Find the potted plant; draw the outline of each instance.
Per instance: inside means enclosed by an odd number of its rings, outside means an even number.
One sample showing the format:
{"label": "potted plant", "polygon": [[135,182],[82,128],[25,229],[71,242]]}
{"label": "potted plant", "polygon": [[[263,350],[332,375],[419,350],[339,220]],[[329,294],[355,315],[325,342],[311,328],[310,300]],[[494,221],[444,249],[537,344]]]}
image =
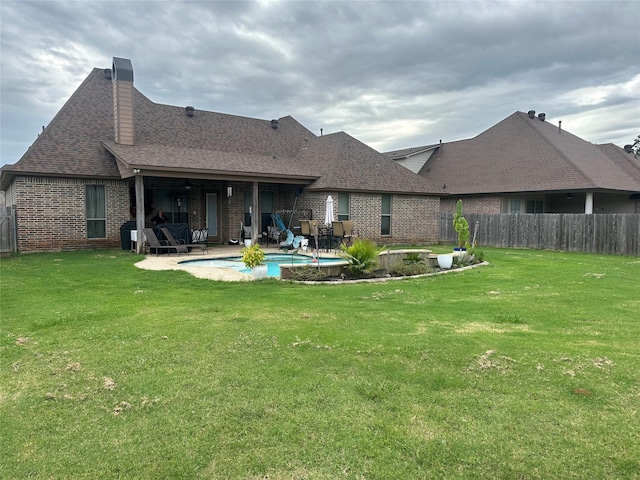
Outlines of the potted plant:
{"label": "potted plant", "polygon": [[444,269],[448,269],[452,268],[453,262],[453,256],[452,252],[447,254],[438,254],[437,256],[437,260],[439,268]]}
{"label": "potted plant", "polygon": [[255,244],[251,246],[243,248],[241,252],[242,254],[242,260],[246,267],[252,270],[253,277],[256,279],[267,277],[267,265],[264,263],[265,255],[259,244]]}
{"label": "potted plant", "polygon": [[458,235],[458,248],[454,248],[455,251],[465,251],[469,245],[469,226],[468,222],[462,214],[463,212],[462,200],[460,198],[456,203],[456,211],[453,218],[453,224],[454,228]]}

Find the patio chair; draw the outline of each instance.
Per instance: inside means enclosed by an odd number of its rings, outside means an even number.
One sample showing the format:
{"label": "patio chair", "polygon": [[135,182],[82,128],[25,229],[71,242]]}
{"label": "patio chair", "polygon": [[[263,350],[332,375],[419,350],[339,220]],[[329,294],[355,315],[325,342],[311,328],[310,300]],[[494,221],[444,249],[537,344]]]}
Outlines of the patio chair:
{"label": "patio chair", "polygon": [[[242,240],[252,239],[252,226],[242,225],[242,233],[241,231]],[[262,233],[258,233],[257,238],[258,243],[260,243],[263,237]]]}
{"label": "patio chair", "polygon": [[206,243],[208,236],[208,229],[204,228],[206,229],[192,229],[191,232],[191,243]]}
{"label": "patio chair", "polygon": [[155,248],[155,254],[158,256],[161,250],[166,250],[169,254],[174,249],[178,254],[176,247],[169,245],[165,242],[164,243],[160,242],[155,234],[154,230],[151,228],[144,228],[143,232],[145,239],[143,247],[149,247],[149,253],[152,254]]}
{"label": "patio chair", "polygon": [[358,237],[358,233],[354,230],[353,221],[342,221],[344,233],[343,237],[346,241],[347,246],[351,245],[352,241]]}
{"label": "patio chair", "polygon": [[300,231],[301,235],[305,236],[310,236],[311,234],[310,220],[300,220]]}
{"label": "patio chair", "polygon": [[175,239],[169,230],[165,227],[161,227],[161,230],[171,246],[175,247],[178,253],[190,253],[190,248],[193,249],[198,248],[202,251],[203,255],[208,252],[208,248],[206,244],[187,244],[183,242],[182,243],[175,240]]}
{"label": "patio chair", "polygon": [[315,236],[317,235],[319,236],[318,224],[318,220],[300,220],[301,235],[308,239],[312,249],[316,249],[315,240]]}
{"label": "patio chair", "polygon": [[339,247],[344,241],[344,229],[342,221],[332,221],[331,243],[334,244],[335,242],[335,248],[337,251]]}
{"label": "patio chair", "polygon": [[337,244],[336,249],[342,244],[349,246],[351,245],[353,239],[358,237],[357,233],[354,230],[352,221],[332,221],[333,232],[332,236],[334,240]]}
{"label": "patio chair", "polygon": [[280,234],[281,234],[280,230],[276,227],[272,225],[268,225],[267,228],[267,232],[266,243],[268,248],[270,241],[275,242],[273,243],[278,244],[280,240]]}

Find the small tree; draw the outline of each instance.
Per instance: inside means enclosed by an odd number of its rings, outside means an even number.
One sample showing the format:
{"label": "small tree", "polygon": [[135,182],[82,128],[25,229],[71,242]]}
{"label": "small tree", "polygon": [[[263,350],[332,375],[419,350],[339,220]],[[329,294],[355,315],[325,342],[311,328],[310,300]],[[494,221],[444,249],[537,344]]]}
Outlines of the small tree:
{"label": "small tree", "polygon": [[632,148],[632,151],[636,157],[640,154],[640,135],[638,135],[636,139],[634,141],[631,148]]}
{"label": "small tree", "polygon": [[456,203],[456,211],[453,218],[453,224],[454,228],[458,235],[458,244],[461,249],[469,247],[469,226],[468,222],[463,215],[463,210],[462,201],[460,198]]}

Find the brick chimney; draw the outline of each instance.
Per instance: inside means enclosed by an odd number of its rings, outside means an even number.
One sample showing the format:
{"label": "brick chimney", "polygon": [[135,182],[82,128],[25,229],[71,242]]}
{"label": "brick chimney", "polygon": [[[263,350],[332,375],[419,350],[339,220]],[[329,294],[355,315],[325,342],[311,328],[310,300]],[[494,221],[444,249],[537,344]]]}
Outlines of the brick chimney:
{"label": "brick chimney", "polygon": [[133,97],[133,71],[131,61],[128,59],[113,57],[112,74],[115,142],[119,144],[128,145],[134,145],[134,125],[133,116],[134,112]]}

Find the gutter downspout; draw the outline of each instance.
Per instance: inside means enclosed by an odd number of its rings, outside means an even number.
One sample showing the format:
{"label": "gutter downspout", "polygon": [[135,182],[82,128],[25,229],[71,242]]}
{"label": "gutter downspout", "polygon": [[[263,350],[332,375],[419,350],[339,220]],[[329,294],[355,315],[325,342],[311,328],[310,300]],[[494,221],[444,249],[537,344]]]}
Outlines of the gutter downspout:
{"label": "gutter downspout", "polygon": [[593,214],[593,192],[586,192],[585,205],[585,214]]}

